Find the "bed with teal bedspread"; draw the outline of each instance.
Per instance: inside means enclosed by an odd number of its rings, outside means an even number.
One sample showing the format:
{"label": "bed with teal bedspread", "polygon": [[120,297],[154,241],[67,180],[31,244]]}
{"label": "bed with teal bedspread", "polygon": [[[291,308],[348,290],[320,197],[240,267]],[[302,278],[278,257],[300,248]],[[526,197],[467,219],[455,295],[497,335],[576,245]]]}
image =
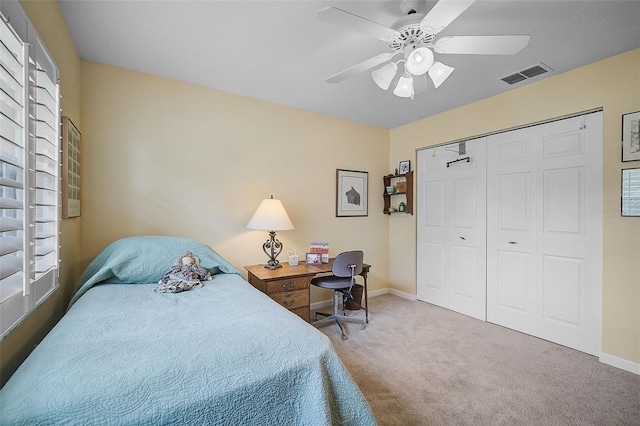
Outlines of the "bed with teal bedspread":
{"label": "bed with teal bedspread", "polygon": [[[375,425],[371,409],[334,350],[328,338],[251,286],[236,269],[207,246],[190,240],[168,237],[131,237],[113,243],[91,263],[81,278],[78,290],[67,313],[30,355],[0,391],[0,425],[90,424],[95,425]],[[204,282],[203,287],[180,293],[157,293],[153,291],[160,277],[187,248],[200,258],[201,265],[213,272],[213,280]]]}

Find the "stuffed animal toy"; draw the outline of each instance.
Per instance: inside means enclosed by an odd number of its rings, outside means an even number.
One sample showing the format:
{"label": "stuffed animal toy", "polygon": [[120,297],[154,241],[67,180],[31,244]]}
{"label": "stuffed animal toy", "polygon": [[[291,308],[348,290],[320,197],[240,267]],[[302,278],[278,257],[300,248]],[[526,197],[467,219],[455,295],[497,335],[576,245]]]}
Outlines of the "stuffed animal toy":
{"label": "stuffed animal toy", "polygon": [[202,287],[202,280],[211,280],[212,277],[209,271],[200,266],[200,262],[198,258],[191,253],[188,249],[185,254],[177,259],[174,263],[172,268],[165,272],[154,291],[159,292],[166,292],[177,293],[189,290],[195,287]]}

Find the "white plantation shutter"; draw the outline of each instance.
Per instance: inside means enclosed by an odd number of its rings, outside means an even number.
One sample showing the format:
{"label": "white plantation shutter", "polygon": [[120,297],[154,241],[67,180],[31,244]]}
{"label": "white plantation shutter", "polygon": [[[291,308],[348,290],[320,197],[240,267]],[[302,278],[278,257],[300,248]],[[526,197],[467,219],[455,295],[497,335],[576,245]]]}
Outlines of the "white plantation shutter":
{"label": "white plantation shutter", "polygon": [[3,0],[0,22],[0,336],[4,336],[52,292],[58,286],[60,181],[59,174],[59,156],[60,118],[58,74],[57,68],[18,3]]}

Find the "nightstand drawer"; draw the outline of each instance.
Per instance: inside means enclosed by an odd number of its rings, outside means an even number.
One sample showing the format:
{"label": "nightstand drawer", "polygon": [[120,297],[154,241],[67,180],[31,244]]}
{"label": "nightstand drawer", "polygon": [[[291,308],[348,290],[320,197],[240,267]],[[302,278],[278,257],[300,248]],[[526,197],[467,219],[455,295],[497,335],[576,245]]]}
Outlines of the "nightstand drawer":
{"label": "nightstand drawer", "polygon": [[287,278],[278,280],[268,281],[266,284],[266,293],[270,295],[274,293],[281,292],[291,292],[296,290],[300,290],[309,289],[311,277]]}
{"label": "nightstand drawer", "polygon": [[290,291],[274,293],[269,296],[275,301],[280,304],[284,307],[291,310],[292,309],[303,307],[308,307],[310,302],[309,297],[309,290],[300,290],[296,291]]}

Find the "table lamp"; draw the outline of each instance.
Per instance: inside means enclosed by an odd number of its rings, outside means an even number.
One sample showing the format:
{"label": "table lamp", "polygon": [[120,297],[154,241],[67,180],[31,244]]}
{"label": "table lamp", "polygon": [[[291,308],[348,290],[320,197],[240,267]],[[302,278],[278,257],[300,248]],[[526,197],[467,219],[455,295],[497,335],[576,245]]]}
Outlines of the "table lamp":
{"label": "table lamp", "polygon": [[276,231],[285,230],[292,230],[294,227],[285,210],[280,200],[276,199],[271,194],[271,198],[263,200],[247,225],[247,228],[252,229],[269,231],[270,238],[263,244],[263,250],[269,259],[265,267],[272,270],[282,267],[277,257],[281,252],[283,247],[279,240],[276,239]]}

